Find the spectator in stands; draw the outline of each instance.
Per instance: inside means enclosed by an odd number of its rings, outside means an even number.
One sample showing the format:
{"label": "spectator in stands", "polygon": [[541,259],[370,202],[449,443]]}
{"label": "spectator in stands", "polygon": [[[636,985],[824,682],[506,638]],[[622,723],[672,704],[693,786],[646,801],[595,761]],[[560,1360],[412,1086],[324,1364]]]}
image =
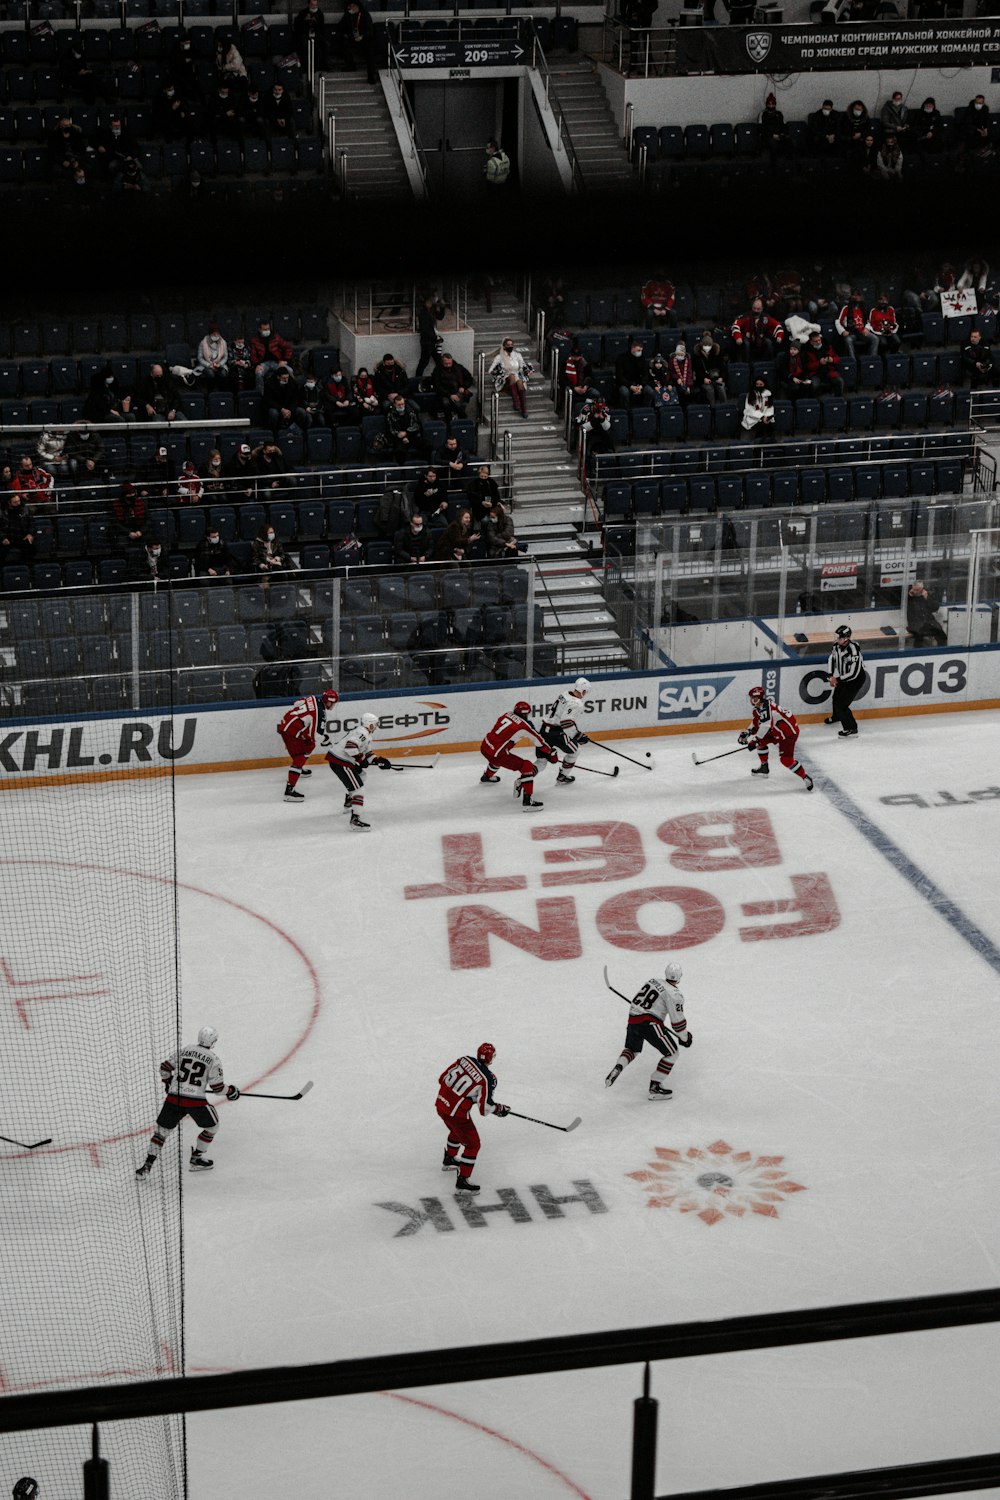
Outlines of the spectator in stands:
{"label": "spectator in stands", "polygon": [[577,341],[574,339],[564,362],[560,378],[563,391],[567,388],[571,389],[576,397],[586,397],[591,383],[591,366],[583,354]]}
{"label": "spectator in stands", "polygon": [[211,451],[206,464],[203,477],[204,483],[204,493],[207,499],[213,496],[219,497],[225,494],[227,488],[225,470],[220,449],[216,448]]}
{"label": "spectator in stands", "polygon": [[381,407],[381,403],[372,378],[366,367],[359,367],[352,382],[351,387],[353,398],[362,414],[377,415]]}
{"label": "spectator in stands", "polygon": [[844,389],[844,382],[839,373],[839,358],[820,330],[810,334],[808,342],[802,348],[802,367],[807,377],[812,381],[816,394],[842,396]]}
{"label": "spectator in stands", "polygon": [[233,565],[232,555],[227,543],[221,537],[218,526],[209,525],[203,540],[195,551],[195,570],[198,575],[213,577],[226,577],[231,576]]}
{"label": "spectator in stands", "polygon": [[877,177],[876,167],[878,151],[874,132],[870,129],[861,139],[853,139],[848,142],[845,149],[845,160],[848,171],[859,176]]}
{"label": "spectator in stands", "polygon": [[877,353],[884,355],[898,352],[901,346],[895,310],[889,302],[888,295],[883,291],[878,294],[874,305],[869,313],[866,327],[870,333],[878,339]]}
{"label": "spectator in stands", "polygon": [[84,407],[84,415],[90,421],[96,423],[117,422],[129,420],[135,416],[132,394],[123,388],[114,373],[109,361],[92,375]]}
{"label": "spectator in stands", "polygon": [[727,399],[726,381],[728,370],[727,362],[720,346],[713,336],[711,330],[705,329],[694,348],[692,356],[694,387],[701,400],[712,406]]}
{"label": "spectator in stands", "polygon": [[146,180],[139,157],[129,154],[124,159],[120,171],[116,173],[112,185],[113,190],[116,194],[127,193],[131,194],[144,192],[146,184]]}
{"label": "spectator in stands", "polygon": [[328,67],[329,53],[327,29],[325,17],[319,5],[319,0],[307,0],[306,4],[296,15],[293,22],[293,30],[296,41],[296,48],[304,64],[306,60],[309,40],[313,42],[315,65],[317,69],[324,70]]}
{"label": "spectator in stands", "polygon": [[112,501],[111,510],[112,530],[116,543],[127,555],[139,552],[147,539],[148,511],[146,496],[138,491],[135,484],[130,481],[125,481]]}
{"label": "spectator in stands", "polygon": [[979,257],[966,262],[956,284],[958,288],[964,289],[973,288],[977,294],[977,302],[980,302],[988,284],[990,271],[989,263]]}
{"label": "spectator in stands", "polygon": [[429,529],[425,524],[423,514],[418,509],[411,517],[408,524],[397,531],[393,539],[393,561],[397,563],[423,563],[429,560],[432,544]]}
{"label": "spectator in stands", "polygon": [[229,378],[229,351],[227,342],[222,333],[218,322],[213,321],[208,324],[208,331],[198,344],[195,359],[195,366],[200,375],[210,383],[218,382],[227,383]]}
{"label": "spectator in stands", "polygon": [[167,560],[163,553],[162,546],[159,540],[149,539],[144,544],[141,549],[137,549],[129,558],[131,576],[137,580],[163,581],[168,577]]}
{"label": "spectator in stands", "polygon": [[51,473],[35,464],[30,454],[22,454],[19,463],[10,480],[10,490],[14,493],[20,494],[23,500],[36,505],[53,497],[54,480]]}
{"label": "spectator in stands", "polygon": [[362,55],[365,61],[368,82],[373,85],[376,81],[376,60],[373,23],[368,9],[357,0],[348,0],[344,13],[334,31],[334,46],[343,58],[345,67],[349,70],[356,69],[358,53]]}
{"label": "spectator in stands", "polygon": [[500,500],[494,503],[486,502],[479,526],[486,556],[492,559],[517,555],[519,549],[517,544],[513,522],[510,513]]}
{"label": "spectator in stands", "polygon": [[851,146],[860,144],[872,131],[872,122],[867,108],[860,99],[855,99],[848,107],[841,117],[839,124],[839,131],[845,154],[849,151]]}
{"label": "spectator in stands", "polygon": [[667,362],[670,383],[676,390],[681,404],[686,405],[694,395],[694,371],[693,362],[684,341],[679,341]]}
{"label": "spectator in stands", "polygon": [[409,381],[405,367],[395,357],[392,353],[386,353],[374,368],[373,375],[374,387],[383,408],[387,408],[390,398],[397,393],[406,393]]}
{"label": "spectator in stands", "polygon": [[923,103],[920,109],[910,120],[911,138],[910,150],[919,155],[934,155],[944,149],[945,144],[942,118],[933,97],[928,97]]}
{"label": "spectator in stands", "polygon": [[248,72],[241,53],[232,35],[220,37],[216,49],[215,64],[217,78],[227,80],[238,97],[242,97],[248,85]]}
{"label": "spectator in stands", "polygon": [[172,375],[166,371],[161,363],[155,361],[150,368],[149,374],[141,384],[139,394],[140,409],[145,415],[146,421],[161,418],[171,422],[183,413],[179,402],[177,388]]}
{"label": "spectator in stands", "polygon": [[925,286],[923,290],[916,290],[923,282],[930,281],[930,276],[924,273],[922,268],[918,268],[912,278],[912,286],[904,290],[904,302],[919,312],[939,312],[941,308],[941,294],[955,286],[956,280],[953,265],[949,262],[944,262],[939,268],[931,285]]}
{"label": "spectator in stands", "polygon": [[182,97],[189,101],[200,101],[203,95],[202,76],[194,55],[191,37],[182,33],[178,36],[176,50],[168,65],[170,77]]}
{"label": "spectator in stands", "polygon": [[436,539],[430,555],[432,561],[451,562],[461,562],[475,556],[482,534],[474,527],[471,512],[465,507],[460,507],[453,521],[448,524]]}
{"label": "spectator in stands", "polygon": [[156,448],[151,462],[142,466],[141,478],[151,496],[165,500],[169,499],[173,491],[173,485],[176,475],[176,469],[166,446],[161,445]]}
{"label": "spectator in stands", "polygon": [[106,126],[100,127],[95,134],[93,144],[96,161],[104,177],[111,181],[121,172],[127,157],[138,158],[140,149],[137,136],[123,124],[121,110],[114,110]]}
{"label": "spectator in stands", "polygon": [[779,355],[778,369],[782,392],[785,398],[794,402],[800,399],[812,397],[818,393],[815,381],[805,373],[802,345],[791,340]]}
{"label": "spectator in stands", "polygon": [[906,602],[907,610],[907,631],[913,638],[912,644],[917,647],[947,645],[947,633],[934,613],[940,606],[941,600],[939,592],[929,592],[921,579],[915,579],[909,588]]}
{"label": "spectator in stands", "polygon": [[415,510],[422,514],[428,526],[434,528],[443,526],[446,521],[449,504],[446,488],[440,484],[437,469],[431,466],[416,480],[412,492],[412,499]]}
{"label": "spectator in stands", "polygon": [[969,337],[969,341],[961,351],[962,377],[968,380],[970,388],[991,388],[997,386],[997,381],[993,357],[989,346],[984,342],[982,334],[978,328],[973,328]]}
{"label": "spectator in stands", "polygon": [[15,492],[6,495],[0,509],[0,566],[14,563],[29,565],[33,562],[35,551],[35,530],[34,513],[31,506],[25,503],[20,493]]}
{"label": "spectator in stands", "polygon": [[439,336],[437,332],[437,323],[444,316],[445,304],[435,293],[431,292],[424,295],[417,310],[417,329],[419,340],[419,360],[413,376],[419,384],[428,366],[438,364]]}
{"label": "spectator in stands", "polygon": [[212,140],[217,143],[219,139],[233,140],[241,144],[244,138],[243,115],[241,100],[238,93],[227,78],[223,77],[216,89],[211,102],[209,121],[209,127]]}
{"label": "spectator in stands", "polygon": [[581,436],[585,436],[588,455],[601,452],[615,452],[610,409],[603,395],[595,388],[588,396],[575,419],[576,425],[580,428]]}
{"label": "spectator in stands", "polygon": [[772,396],[763,378],[757,377],[747,394],[741,424],[745,431],[752,433],[759,440],[766,441],[773,438],[775,417]]}
{"label": "spectator in stands", "polygon": [[45,428],[39,436],[36,446],[37,456],[50,471],[57,470],[65,465],[64,449],[66,434],[65,429],[51,428]]}
{"label": "spectator in stands", "polygon": [[895,134],[889,132],[875,151],[872,175],[881,182],[898,183],[902,180],[903,155]]}
{"label": "spectator in stands", "polygon": [[257,331],[250,343],[250,356],[257,392],[262,394],[266,377],[280,366],[286,366],[290,371],[293,357],[293,348],[290,342],[273,327],[270,317],[259,320]]}
{"label": "spectator in stands", "polygon": [[782,111],[778,110],[776,95],[772,92],[766,96],[765,105],[759,117],[761,147],[767,154],[772,162],[778,157],[786,157],[791,155],[792,149],[788,128]]}
{"label": "spectator in stands", "polygon": [[281,487],[282,477],[287,471],[283,453],[277,442],[264,442],[253,450],[252,458],[258,481],[258,487],[277,489]]}
{"label": "spectator in stands", "polygon": [[74,424],[67,433],[63,449],[63,453],[70,476],[74,484],[97,483],[105,476],[106,470],[103,463],[104,445],[100,434],[91,429],[88,420],[84,418]]}
{"label": "spectator in stands", "polygon": [[541,302],[546,312],[547,325],[552,328],[562,327],[565,318],[566,290],[563,278],[557,275],[548,274],[541,281]]}
{"label": "spectator in stands", "polygon": [[991,136],[991,122],[990,111],[983,94],[977,94],[967,107],[961,123],[961,147],[964,159],[969,165],[984,165],[993,161],[996,155]]}
{"label": "spectator in stands", "polygon": [[230,379],[230,385],[235,394],[255,388],[255,379],[253,359],[250,347],[243,335],[239,334],[234,337],[232,348],[229,352],[228,364]]}
{"label": "spectator in stands", "polygon": [[906,139],[909,128],[910,111],[905,104],[903,93],[897,89],[883,106],[880,112],[880,124],[883,135],[890,132],[894,133],[901,143]]}
{"label": "spectator in stands", "polygon": [[654,407],[676,401],[677,395],[671,384],[669,366],[666,358],[658,351],[653,353],[648,362],[647,368],[648,382],[652,390]]}
{"label": "spectator in stands", "polygon": [[228,491],[238,497],[252,497],[256,492],[258,472],[253,457],[253,451],[249,443],[243,442],[238,445],[236,453],[225,467]]}
{"label": "spectator in stands", "polygon": [[488,508],[495,514],[501,499],[498,483],[491,475],[489,464],[479,464],[475,474],[469,479],[466,489],[466,499],[474,519],[478,524],[482,519],[484,511]]}
{"label": "spectator in stands", "polygon": [[335,368],[327,373],[325,388],[328,415],[332,426],[356,425],[361,421],[362,412],[354,396],[351,385],[340,364]]}
{"label": "spectator in stands", "polygon": [[840,129],[840,119],[830,99],[825,99],[820,109],[809,114],[807,122],[807,136],[810,155],[823,159],[840,158],[843,150]]}
{"label": "spectator in stands", "polygon": [[646,327],[651,328],[674,326],[675,322],[674,310],[676,294],[675,286],[665,275],[656,274],[644,283],[640,291],[640,301],[645,313]]}
{"label": "spectator in stands", "polygon": [[48,138],[48,147],[50,170],[53,177],[57,179],[72,180],[77,170],[86,164],[88,149],[87,142],[82,128],[72,122],[70,114],[62,114]]}
{"label": "spectator in stands", "polygon": [[283,136],[293,140],[296,132],[293,100],[279,79],[275,79],[270,91],[265,97],[265,117],[270,137]]}
{"label": "spectator in stands", "polygon": [[287,365],[280,365],[265,377],[262,398],[267,425],[276,433],[294,423],[304,430],[309,425],[298,401],[298,391],[290,369]]}
{"label": "spectator in stands", "polygon": [[298,420],[303,429],[330,427],[327,393],[313,372],[309,371],[296,384],[295,398],[297,409],[301,414]]}
{"label": "spectator in stands", "polygon": [[427,448],[416,407],[398,390],[391,398],[386,413],[386,426],[395,462],[400,463],[412,462],[426,456]]}
{"label": "spectator in stands", "polygon": [[183,99],[172,78],[167,78],[154,97],[151,120],[152,134],[169,142],[188,139],[193,136],[196,126],[195,112],[187,99]]}
{"label": "spectator in stands", "polygon": [[494,378],[494,386],[497,391],[506,390],[510,395],[515,410],[520,412],[521,418],[527,420],[526,393],[526,383],[532,367],[522,354],[516,349],[512,338],[505,337],[487,372]]}
{"label": "spectator in stands", "polygon": [[732,325],[731,334],[735,357],[741,360],[752,361],[774,360],[778,347],[784,342],[785,330],[777,319],[765,311],[763,301],[760,297],[755,297],[751,304],[750,312],[737,318]]}
{"label": "spectator in stands", "polygon": [[844,353],[850,356],[872,356],[878,353],[879,341],[877,335],[872,332],[868,326],[868,312],[864,304],[862,293],[856,289],[852,289],[848,298],[841,308],[835,321],[835,328],[842,341]]}
{"label": "spectator in stands", "polygon": [[448,422],[453,417],[464,419],[467,415],[467,409],[474,396],[474,381],[469,369],[456,362],[450,352],[443,352],[431,378],[431,387],[438,401],[441,414]]}
{"label": "spectator in stands", "polygon": [[269,133],[269,124],[266,101],[255,80],[249,80],[242,102],[243,110],[243,129],[245,138],[266,139]]}
{"label": "spectator in stands", "polygon": [[626,409],[653,404],[653,392],[649,382],[649,370],[642,341],[633,339],[628,350],[619,355],[615,364],[615,375],[620,405]]}
{"label": "spectator in stands", "polygon": [[455,436],[448,435],[440,450],[432,456],[435,468],[440,476],[443,487],[451,500],[458,491],[464,494],[464,488],[468,475],[468,462],[466,454]]}
{"label": "spectator in stands", "polygon": [[273,524],[265,521],[252,542],[251,552],[254,571],[270,576],[277,572],[291,568],[291,561],[281,542],[277,538]]}
{"label": "spectator in stands", "polygon": [[102,81],[91,65],[85,53],[82,32],[74,30],[66,33],[66,49],[62,56],[60,70],[64,95],[79,95],[88,105],[93,105],[102,89]]}
{"label": "spectator in stands", "polygon": [[181,471],[177,479],[176,502],[179,506],[188,506],[200,504],[203,498],[204,490],[204,484],[197,472],[194,462],[189,459],[182,462]]}

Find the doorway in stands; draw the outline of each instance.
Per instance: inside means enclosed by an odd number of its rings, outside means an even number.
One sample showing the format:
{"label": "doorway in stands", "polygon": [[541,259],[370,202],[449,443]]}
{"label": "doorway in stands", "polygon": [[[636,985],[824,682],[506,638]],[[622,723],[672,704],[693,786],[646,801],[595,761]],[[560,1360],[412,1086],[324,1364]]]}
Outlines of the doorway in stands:
{"label": "doorway in stands", "polygon": [[486,142],[497,134],[503,110],[503,80],[492,79],[480,81],[438,80],[417,81],[409,85],[418,133],[425,152],[429,191],[433,198],[461,199],[482,198],[483,192]]}

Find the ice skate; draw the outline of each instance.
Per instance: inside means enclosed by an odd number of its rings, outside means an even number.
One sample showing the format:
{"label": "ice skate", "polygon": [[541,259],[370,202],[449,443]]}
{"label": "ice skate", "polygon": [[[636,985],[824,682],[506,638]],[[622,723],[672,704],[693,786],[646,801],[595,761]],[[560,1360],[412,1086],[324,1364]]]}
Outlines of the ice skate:
{"label": "ice skate", "polygon": [[616,1081],[620,1075],[623,1069],[621,1064],[616,1064],[608,1074],[605,1081],[607,1087],[611,1087]]}
{"label": "ice skate", "polygon": [[814,783],[812,778],[807,775],[804,779],[804,783],[807,790],[810,791],[814,789]]}
{"label": "ice skate", "polygon": [[827,716],[829,717],[825,717],[823,721],[825,725],[831,725],[837,722],[837,719],[832,716]]}
{"label": "ice skate", "polygon": [[755,767],[751,768],[751,775],[769,775],[769,765],[766,763],[762,763]]}
{"label": "ice skate", "polygon": [[543,808],[544,804],[540,801],[532,798],[525,794],[522,800],[522,806],[524,810],[539,810]]}
{"label": "ice skate", "polygon": [[362,830],[366,830],[370,829],[370,824],[362,820],[356,813],[352,811],[349,824],[353,829]]}
{"label": "ice skate", "polygon": [[649,1085],[648,1095],[650,1099],[667,1098],[672,1098],[672,1090],[663,1087],[655,1081],[651,1081]]}
{"label": "ice skate", "polygon": [[300,769],[299,774],[300,778],[310,777],[312,774],[311,768],[305,767]]}
{"label": "ice skate", "polygon": [[135,1176],[140,1177],[145,1176],[149,1174],[156,1158],[148,1157],[136,1170]]}
{"label": "ice skate", "polygon": [[303,794],[299,792],[292,786],[286,786],[284,793],[284,800],[296,802],[305,800]]}
{"label": "ice skate", "polygon": [[575,782],[575,777],[564,772],[566,771],[560,770],[556,778],[556,784],[571,784]]}
{"label": "ice skate", "polygon": [[215,1161],[202,1155],[201,1152],[193,1148],[191,1154],[189,1169],[193,1171],[212,1170]]}
{"label": "ice skate", "polygon": [[839,733],[838,737],[855,737],[858,733],[857,729],[850,730],[848,729],[841,729]]}
{"label": "ice skate", "polygon": [[479,1192],[480,1188],[478,1184],[474,1184],[468,1179],[459,1177],[455,1185],[455,1191],[475,1194]]}
{"label": "ice skate", "polygon": [[498,773],[496,773],[487,768],[480,777],[481,783],[497,783],[501,779]]}
{"label": "ice skate", "polygon": [[353,802],[350,795],[345,795],[342,811],[345,812],[351,812],[353,807]]}
{"label": "ice skate", "polygon": [[456,1158],[449,1156],[446,1151],[443,1156],[442,1171],[456,1170],[459,1164]]}

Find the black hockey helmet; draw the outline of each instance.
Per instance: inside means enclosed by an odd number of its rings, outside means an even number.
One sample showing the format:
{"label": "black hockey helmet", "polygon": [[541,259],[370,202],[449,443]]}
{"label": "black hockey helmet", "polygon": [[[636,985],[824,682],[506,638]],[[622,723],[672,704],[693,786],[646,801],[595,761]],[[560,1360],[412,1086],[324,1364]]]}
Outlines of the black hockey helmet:
{"label": "black hockey helmet", "polygon": [[13,1500],[34,1500],[39,1494],[39,1485],[37,1480],[28,1475],[19,1479],[14,1486],[12,1493]]}
{"label": "black hockey helmet", "polygon": [[842,625],[838,626],[835,632],[836,636],[841,639],[844,640],[850,639],[852,635],[851,627],[843,623]]}

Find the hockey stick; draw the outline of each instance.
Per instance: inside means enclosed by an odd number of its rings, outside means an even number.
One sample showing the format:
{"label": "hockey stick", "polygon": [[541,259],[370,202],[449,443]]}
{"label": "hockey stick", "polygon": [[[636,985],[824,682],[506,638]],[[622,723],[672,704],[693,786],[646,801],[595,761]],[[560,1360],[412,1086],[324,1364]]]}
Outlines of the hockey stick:
{"label": "hockey stick", "polygon": [[47,1144],[51,1144],[52,1138],[48,1138],[31,1144],[22,1142],[5,1137],[0,1136],[0,1141],[16,1146],[24,1150],[31,1151]]}
{"label": "hockey stick", "polygon": [[604,966],[603,974],[606,986],[620,998],[626,1001],[626,1003],[631,1003],[628,997],[623,994],[619,991],[610,983],[607,966]]}
{"label": "hockey stick", "polygon": [[507,1113],[512,1116],[518,1118],[562,1131],[567,1133],[576,1129],[581,1123],[581,1118],[577,1117],[567,1126],[556,1125],[551,1122],[549,1122],[521,1114],[509,1108]]}
{"label": "hockey stick", "polygon": [[740,753],[751,748],[742,744],[734,749],[698,760],[695,752],[692,752],[692,760],[695,765],[701,765],[733,754]]}
{"label": "hockey stick", "polygon": [[620,771],[620,767],[616,766],[609,772],[577,764],[575,768],[577,770],[612,778],[617,777]]}
{"label": "hockey stick", "polygon": [[313,1083],[310,1079],[302,1088],[298,1093],[290,1095],[276,1095],[268,1093],[246,1092],[241,1091],[240,1098],[253,1097],[286,1100],[298,1100],[304,1097],[313,1087]]}
{"label": "hockey stick", "polygon": [[648,764],[642,761],[637,760],[623,753],[613,749],[607,745],[600,741],[591,739],[590,742],[599,748],[618,757],[638,766],[642,769],[646,770],[650,770],[654,769],[650,755]]}

